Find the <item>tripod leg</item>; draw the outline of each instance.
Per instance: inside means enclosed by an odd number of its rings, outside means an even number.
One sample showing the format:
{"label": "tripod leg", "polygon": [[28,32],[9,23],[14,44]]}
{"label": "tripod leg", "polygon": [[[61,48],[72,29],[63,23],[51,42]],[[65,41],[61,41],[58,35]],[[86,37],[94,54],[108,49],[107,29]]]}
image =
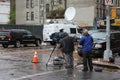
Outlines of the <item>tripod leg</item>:
{"label": "tripod leg", "polygon": [[47,66],[50,59],[56,47],[57,46],[55,46],[51,53],[47,62],[46,65]]}

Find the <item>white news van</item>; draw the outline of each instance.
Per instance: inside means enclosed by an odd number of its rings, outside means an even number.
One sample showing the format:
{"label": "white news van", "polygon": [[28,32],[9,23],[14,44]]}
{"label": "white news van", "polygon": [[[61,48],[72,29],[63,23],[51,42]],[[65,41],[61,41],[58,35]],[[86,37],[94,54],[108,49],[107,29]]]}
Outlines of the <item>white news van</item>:
{"label": "white news van", "polygon": [[50,42],[52,44],[53,43],[51,38],[50,40],[50,35],[56,32],[59,32],[60,29],[64,29],[64,32],[66,32],[71,36],[75,36],[79,38],[81,37],[81,33],[82,29],[80,29],[77,25],[69,24],[62,24],[58,23],[54,23],[52,24],[44,24],[43,31],[43,41],[46,42]]}

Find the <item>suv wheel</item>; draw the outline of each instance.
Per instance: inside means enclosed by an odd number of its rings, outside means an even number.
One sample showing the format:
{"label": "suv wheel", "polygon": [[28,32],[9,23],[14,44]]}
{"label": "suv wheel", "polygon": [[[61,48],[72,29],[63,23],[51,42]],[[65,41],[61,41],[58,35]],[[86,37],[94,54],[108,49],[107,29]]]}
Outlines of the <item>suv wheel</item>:
{"label": "suv wheel", "polygon": [[15,47],[19,48],[21,44],[20,45],[20,41],[16,41],[15,46]]}
{"label": "suv wheel", "polygon": [[40,47],[40,40],[36,40],[35,45],[38,47]]}
{"label": "suv wheel", "polygon": [[2,45],[4,48],[8,48],[8,45],[6,44],[2,44]]}

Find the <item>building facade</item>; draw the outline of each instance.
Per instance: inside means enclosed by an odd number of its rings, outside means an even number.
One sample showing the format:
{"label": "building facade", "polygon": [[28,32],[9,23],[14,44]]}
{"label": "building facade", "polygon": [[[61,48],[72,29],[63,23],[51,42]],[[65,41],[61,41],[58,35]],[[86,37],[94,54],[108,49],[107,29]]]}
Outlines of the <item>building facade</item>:
{"label": "building facade", "polygon": [[[49,20],[49,19],[55,21],[53,20],[57,20],[59,18],[58,22],[60,20],[62,21],[64,17],[63,15],[66,7],[65,3],[66,5],[66,0],[16,0],[16,24],[20,24],[33,25],[40,25],[48,22],[46,21]],[[56,11],[59,13],[58,15],[56,12]],[[60,15],[62,14],[62,16]],[[61,12],[62,10],[62,13]]]}
{"label": "building facade", "polygon": [[[104,20],[106,17],[106,9],[105,0],[16,0],[16,24],[20,24],[35,25],[39,25],[47,23],[47,20],[50,20],[60,22],[68,22],[68,21],[64,19],[64,11],[69,7],[74,7],[76,10],[76,14],[73,20],[72,21],[76,24],[78,24],[82,26],[94,26],[95,19],[96,20]],[[114,6],[120,6],[120,1],[118,0],[113,0]]]}
{"label": "building facade", "polygon": [[44,23],[44,10],[45,12],[44,7],[44,0],[16,0],[16,24],[20,24],[31,25],[42,25],[40,24]]}
{"label": "building facade", "polygon": [[[74,8],[75,6],[76,11],[76,15],[74,19],[77,23],[78,24],[82,27],[83,26],[94,26],[95,24],[94,23],[100,20],[102,20],[106,19],[106,9],[105,0],[73,0],[75,1],[70,1],[66,4],[69,5],[67,7],[73,6]],[[117,6],[120,6],[120,0],[112,0],[113,4],[113,5],[109,7]]]}

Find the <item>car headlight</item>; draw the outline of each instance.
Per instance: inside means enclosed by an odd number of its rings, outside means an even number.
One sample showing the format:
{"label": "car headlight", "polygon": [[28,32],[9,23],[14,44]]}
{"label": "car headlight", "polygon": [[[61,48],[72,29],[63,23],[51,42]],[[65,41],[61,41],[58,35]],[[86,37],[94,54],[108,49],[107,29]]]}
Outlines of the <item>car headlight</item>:
{"label": "car headlight", "polygon": [[102,45],[101,44],[97,44],[96,43],[95,48],[102,48]]}

